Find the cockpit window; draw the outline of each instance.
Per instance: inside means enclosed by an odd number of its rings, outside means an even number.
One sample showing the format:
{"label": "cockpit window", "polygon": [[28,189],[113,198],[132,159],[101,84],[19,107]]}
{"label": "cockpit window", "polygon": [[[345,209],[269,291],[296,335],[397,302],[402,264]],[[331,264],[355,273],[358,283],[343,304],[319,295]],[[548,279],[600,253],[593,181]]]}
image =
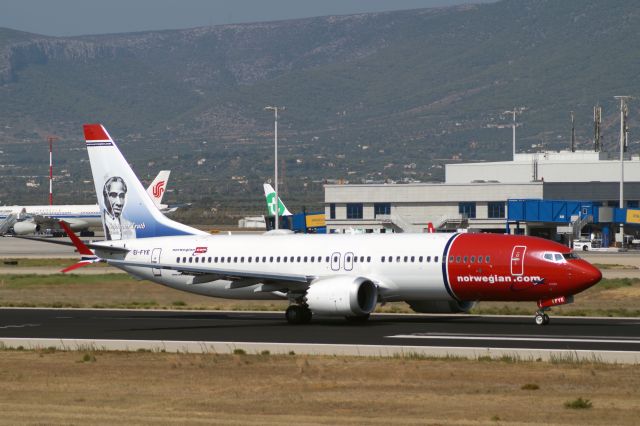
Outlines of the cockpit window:
{"label": "cockpit window", "polygon": [[547,252],[543,254],[543,258],[548,261],[558,263],[562,263],[566,261],[564,256],[560,253],[556,252]]}

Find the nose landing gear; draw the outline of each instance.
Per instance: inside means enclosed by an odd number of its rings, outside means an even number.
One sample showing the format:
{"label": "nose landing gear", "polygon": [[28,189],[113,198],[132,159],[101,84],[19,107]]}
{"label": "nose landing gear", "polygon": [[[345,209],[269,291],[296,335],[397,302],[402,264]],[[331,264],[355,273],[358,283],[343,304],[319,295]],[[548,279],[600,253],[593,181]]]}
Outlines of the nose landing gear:
{"label": "nose landing gear", "polygon": [[540,326],[547,325],[549,324],[550,320],[549,316],[541,309],[536,312],[535,319],[535,323]]}

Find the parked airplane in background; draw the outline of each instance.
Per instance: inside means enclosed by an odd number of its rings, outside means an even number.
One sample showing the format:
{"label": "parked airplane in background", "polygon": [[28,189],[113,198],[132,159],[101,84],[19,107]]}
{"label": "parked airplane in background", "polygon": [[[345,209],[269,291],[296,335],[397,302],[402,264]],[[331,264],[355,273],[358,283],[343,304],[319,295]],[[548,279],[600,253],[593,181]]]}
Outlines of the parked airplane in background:
{"label": "parked airplane in background", "polygon": [[97,195],[108,240],[84,244],[75,236],[74,241],[83,258],[74,268],[101,259],[137,277],[189,292],[216,297],[244,299],[283,299],[291,302],[285,314],[289,323],[307,323],[315,315],[340,316],[364,321],[380,302],[405,301],[416,311],[448,313],[468,311],[477,301],[535,301],[538,305],[536,323],[542,325],[550,320],[545,312],[549,307],[572,302],[574,295],[596,284],[601,278],[601,272],[560,244],[535,237],[491,234],[426,233],[416,234],[296,235],[269,232],[259,235],[211,235],[168,219],[153,204],[127,162],[103,126],[92,124],[83,126]]}
{"label": "parked airplane in background", "polygon": [[[98,205],[93,205],[46,205],[24,206],[0,206],[0,235],[6,234],[13,227],[13,234],[20,235],[32,234],[45,229],[59,229],[58,220],[65,220],[74,231],[85,231],[92,227],[102,227],[101,212]],[[157,175],[146,191],[156,207],[166,212],[174,212],[175,208],[162,203],[163,198],[170,173],[168,170],[163,170]]]}
{"label": "parked airplane in background", "polygon": [[[266,183],[263,186],[267,204],[268,214],[269,217],[275,216],[276,207],[275,198],[275,190],[270,184]],[[292,216],[292,214],[286,207],[283,203],[280,197],[278,197],[278,216]]]}

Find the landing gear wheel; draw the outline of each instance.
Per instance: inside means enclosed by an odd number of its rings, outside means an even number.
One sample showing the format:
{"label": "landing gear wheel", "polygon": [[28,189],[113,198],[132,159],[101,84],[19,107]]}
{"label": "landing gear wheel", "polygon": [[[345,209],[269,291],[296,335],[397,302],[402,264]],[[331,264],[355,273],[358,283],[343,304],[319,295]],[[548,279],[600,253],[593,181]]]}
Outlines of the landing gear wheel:
{"label": "landing gear wheel", "polygon": [[535,321],[536,325],[543,326],[541,325],[546,325],[544,318],[544,315],[539,313],[535,315]]}
{"label": "landing gear wheel", "polygon": [[288,323],[293,324],[300,324],[309,323],[312,318],[312,313],[308,307],[299,305],[290,305],[287,309],[285,313],[286,318]]}
{"label": "landing gear wheel", "polygon": [[370,314],[364,314],[366,315],[351,316],[347,316],[344,318],[348,321],[346,322],[358,323],[362,323],[367,322],[370,316]]}
{"label": "landing gear wheel", "polygon": [[543,314],[543,325],[548,325],[550,321],[550,319],[548,315],[547,314]]}

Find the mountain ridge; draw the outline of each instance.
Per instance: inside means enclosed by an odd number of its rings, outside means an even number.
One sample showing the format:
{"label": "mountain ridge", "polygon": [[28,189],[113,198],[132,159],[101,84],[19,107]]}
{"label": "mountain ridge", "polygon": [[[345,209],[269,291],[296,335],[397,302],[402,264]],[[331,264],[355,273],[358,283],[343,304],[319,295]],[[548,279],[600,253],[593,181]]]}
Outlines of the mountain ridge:
{"label": "mountain ridge", "polygon": [[[513,107],[526,106],[518,133],[518,150],[567,149],[570,132],[569,110],[575,111],[579,147],[591,147],[591,108],[599,102],[605,109],[603,128],[606,148],[615,150],[618,113],[614,95],[636,93],[640,87],[637,75],[640,54],[633,47],[639,44],[640,5],[627,2],[520,0],[505,0],[494,3],[440,8],[174,30],[71,37],[48,37],[0,29],[0,124],[0,148],[5,150],[3,160],[17,166],[10,175],[31,175],[42,184],[43,166],[33,159],[46,155],[44,140],[49,133],[60,136],[60,169],[73,169],[70,178],[79,183],[90,175],[82,161],[80,125],[84,122],[103,122],[144,177],[153,175],[157,166],[172,168],[176,191],[207,204],[232,196],[249,203],[272,173],[272,116],[262,109],[271,103],[288,107],[280,119],[281,157],[285,162],[286,194],[295,198],[321,200],[321,182],[327,179],[350,181],[429,181],[441,179],[443,162],[509,159],[511,152],[511,131],[490,127],[511,122],[502,112]],[[84,183],[77,191],[61,195],[70,198],[91,196]],[[187,188],[193,182],[205,182],[198,192]],[[631,107],[631,128],[640,115]],[[31,189],[20,196],[30,200],[36,193]],[[11,176],[11,185],[20,185],[19,179]],[[0,189],[0,201],[9,194]]]}

